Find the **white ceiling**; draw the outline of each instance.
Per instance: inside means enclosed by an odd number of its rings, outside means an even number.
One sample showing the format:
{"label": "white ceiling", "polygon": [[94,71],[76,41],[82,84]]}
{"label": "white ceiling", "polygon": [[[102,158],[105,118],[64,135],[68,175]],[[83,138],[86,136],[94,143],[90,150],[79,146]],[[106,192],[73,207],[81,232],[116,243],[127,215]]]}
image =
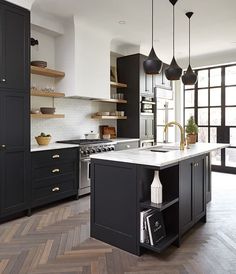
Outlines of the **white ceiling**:
{"label": "white ceiling", "polygon": [[[33,6],[34,11],[40,11],[62,17],[69,17],[76,13],[81,19],[104,29],[111,34],[113,38],[123,41],[129,44],[141,45],[142,48],[150,49],[151,40],[151,0],[42,0],[36,0]],[[179,0],[176,5],[176,53],[177,59],[184,59],[188,54],[188,21],[185,12],[192,11],[195,13],[192,19],[192,55],[196,56],[210,54],[214,54],[218,52],[228,52],[236,49],[236,0]],[[172,57],[172,7],[169,0],[154,0],[155,10],[155,48],[158,56],[166,61]],[[121,20],[126,22],[126,24],[118,24]]]}

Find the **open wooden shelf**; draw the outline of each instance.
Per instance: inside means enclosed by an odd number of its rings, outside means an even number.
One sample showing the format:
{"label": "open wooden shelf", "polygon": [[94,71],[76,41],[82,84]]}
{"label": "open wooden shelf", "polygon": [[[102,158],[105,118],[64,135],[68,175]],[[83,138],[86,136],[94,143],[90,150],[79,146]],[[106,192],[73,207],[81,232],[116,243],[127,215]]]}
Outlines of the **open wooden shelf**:
{"label": "open wooden shelf", "polygon": [[111,103],[115,103],[126,104],[127,102],[127,100],[122,100],[124,99],[120,100],[122,99],[95,99],[92,101],[97,102]]}
{"label": "open wooden shelf", "polygon": [[163,251],[174,242],[178,239],[178,234],[172,233],[168,234],[167,235],[167,236],[160,241],[157,245],[153,246],[150,245],[145,243],[140,243],[140,246],[145,248],[149,250],[156,251],[154,252],[161,253]]}
{"label": "open wooden shelf", "polygon": [[106,116],[92,115],[92,117],[90,118],[95,119],[99,119],[114,120],[126,120],[127,118],[127,116]]}
{"label": "open wooden shelf", "polygon": [[162,204],[156,204],[149,201],[139,203],[141,208],[154,209],[160,212],[171,206],[176,203],[179,202],[179,198],[175,198],[175,199],[161,203]]}
{"label": "open wooden shelf", "polygon": [[66,116],[63,114],[43,114],[39,113],[41,114],[31,114],[31,118],[45,119],[54,118],[63,118]]}
{"label": "open wooden shelf", "polygon": [[60,98],[65,96],[65,94],[63,93],[57,92],[53,92],[37,91],[31,91],[31,96],[36,96],[45,97],[49,97]]}
{"label": "open wooden shelf", "polygon": [[31,73],[34,74],[44,76],[57,78],[61,78],[65,76],[65,73],[63,72],[51,69],[39,67],[33,66],[31,66]]}
{"label": "open wooden shelf", "polygon": [[127,84],[115,82],[110,82],[110,86],[116,88],[127,88]]}

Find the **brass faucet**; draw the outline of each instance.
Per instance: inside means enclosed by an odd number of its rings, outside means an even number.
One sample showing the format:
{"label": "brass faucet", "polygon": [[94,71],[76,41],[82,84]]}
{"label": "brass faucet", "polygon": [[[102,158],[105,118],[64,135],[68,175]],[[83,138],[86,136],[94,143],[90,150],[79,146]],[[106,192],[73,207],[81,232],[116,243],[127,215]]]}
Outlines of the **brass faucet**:
{"label": "brass faucet", "polygon": [[183,127],[177,122],[173,121],[174,122],[170,122],[165,125],[164,129],[164,133],[166,133],[168,129],[169,126],[174,125],[178,126],[180,130],[181,134],[180,146],[180,150],[184,150],[185,146],[185,131]]}

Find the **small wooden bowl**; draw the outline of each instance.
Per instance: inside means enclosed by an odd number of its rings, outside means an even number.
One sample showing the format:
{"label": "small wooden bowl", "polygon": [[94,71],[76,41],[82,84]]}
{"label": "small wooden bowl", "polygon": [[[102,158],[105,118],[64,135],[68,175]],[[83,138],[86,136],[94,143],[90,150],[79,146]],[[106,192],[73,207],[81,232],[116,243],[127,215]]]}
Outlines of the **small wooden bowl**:
{"label": "small wooden bowl", "polygon": [[42,114],[54,114],[55,112],[55,108],[51,107],[41,107],[40,110]]}
{"label": "small wooden bowl", "polygon": [[44,145],[45,146],[49,144],[51,140],[51,137],[47,137],[39,136],[34,138],[36,139],[36,140],[38,144],[39,145]]}

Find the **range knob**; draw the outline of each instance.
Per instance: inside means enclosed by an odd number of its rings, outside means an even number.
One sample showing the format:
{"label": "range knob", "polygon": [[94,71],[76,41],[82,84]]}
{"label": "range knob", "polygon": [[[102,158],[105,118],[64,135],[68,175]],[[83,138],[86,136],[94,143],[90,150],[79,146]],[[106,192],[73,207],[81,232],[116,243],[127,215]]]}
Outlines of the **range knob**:
{"label": "range knob", "polygon": [[107,150],[107,148],[103,147],[102,150],[104,152],[108,151]]}
{"label": "range knob", "polygon": [[110,147],[111,152],[112,151],[116,150],[115,149],[114,146]]}
{"label": "range knob", "polygon": [[96,151],[95,149],[90,149],[89,153],[90,151],[90,154],[97,152]]}
{"label": "range knob", "polygon": [[97,152],[99,153],[102,152],[101,148],[97,148]]}

